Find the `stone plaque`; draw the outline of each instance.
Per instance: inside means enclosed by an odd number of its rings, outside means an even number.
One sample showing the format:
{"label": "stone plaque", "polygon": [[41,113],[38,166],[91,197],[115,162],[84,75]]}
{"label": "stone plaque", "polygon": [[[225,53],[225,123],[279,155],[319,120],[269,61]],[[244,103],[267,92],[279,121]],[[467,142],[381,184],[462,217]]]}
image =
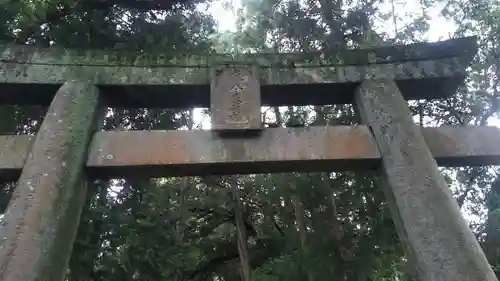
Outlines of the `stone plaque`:
{"label": "stone plaque", "polygon": [[262,130],[261,115],[260,86],[257,67],[235,66],[228,66],[216,69],[212,69],[211,99],[212,129],[220,131],[239,131]]}

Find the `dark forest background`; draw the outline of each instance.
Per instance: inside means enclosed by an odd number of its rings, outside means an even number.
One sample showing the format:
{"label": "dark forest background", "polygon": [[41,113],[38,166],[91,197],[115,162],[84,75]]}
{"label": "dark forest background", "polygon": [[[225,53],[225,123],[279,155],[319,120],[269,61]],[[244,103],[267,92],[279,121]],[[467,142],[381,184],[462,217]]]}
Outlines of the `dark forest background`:
{"label": "dark forest background", "polygon": [[[240,280],[267,281],[312,281],[335,280],[397,281],[409,280],[405,274],[407,265],[382,193],[375,184],[373,173],[310,173],[218,177],[96,181],[90,189],[69,267],[67,281],[78,281]],[[403,0],[395,2],[381,0],[242,0],[243,9],[238,10],[236,32],[218,32],[212,16],[195,7],[203,2],[188,2],[151,1],[59,0],[2,1],[0,12],[0,41],[47,46],[155,51],[168,53],[207,52],[254,52],[315,51],[424,41],[431,24],[429,12],[436,5],[442,8],[441,14],[458,26],[449,36],[477,35],[480,49],[470,69],[466,85],[454,96],[445,100],[409,102],[416,120],[421,126],[455,125],[485,125],[497,120],[500,94],[500,1],[429,0],[411,1],[422,10],[402,13]],[[496,180],[498,169],[494,167],[472,168],[441,169],[494,268],[500,265],[499,252],[500,198],[491,184]],[[199,129],[193,109],[180,110],[111,109],[105,123],[105,130]],[[266,111],[266,121],[283,127],[292,115],[301,116],[308,124],[353,124],[356,119],[350,105],[271,108]],[[45,108],[8,106],[0,108],[0,134],[34,134],[45,112]],[[5,184],[0,193],[0,212],[4,211],[14,184]],[[383,21],[391,26],[390,35],[381,31],[375,23]],[[238,255],[238,233],[244,237],[240,245],[244,251]],[[202,109],[200,115],[209,114]]]}

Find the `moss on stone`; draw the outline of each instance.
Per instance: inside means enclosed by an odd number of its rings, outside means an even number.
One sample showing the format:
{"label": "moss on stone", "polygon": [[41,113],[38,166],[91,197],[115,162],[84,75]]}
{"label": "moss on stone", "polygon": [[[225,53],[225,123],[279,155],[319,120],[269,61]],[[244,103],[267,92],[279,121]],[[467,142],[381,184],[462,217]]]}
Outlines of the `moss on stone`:
{"label": "moss on stone", "polygon": [[151,53],[135,52],[131,51],[62,49],[57,47],[45,48],[7,44],[0,45],[0,61],[34,64],[65,65],[123,66],[160,67],[208,67],[214,64],[238,63],[251,64],[257,64],[263,67],[279,66],[284,67],[308,66],[343,65],[359,65],[383,63],[390,63],[399,61],[429,60],[450,57],[464,56],[472,58],[477,51],[476,37],[463,37],[465,38],[453,39],[432,43],[418,43],[407,45],[384,46],[364,49],[338,50],[332,52],[296,53],[283,53],[279,54],[271,53],[243,54],[183,54]]}
{"label": "moss on stone", "polygon": [[[76,232],[81,210],[85,199],[84,170],[89,145],[98,110],[99,96],[97,88],[89,83],[69,81],[61,87],[51,105],[33,145],[4,218],[0,234],[3,238],[0,250],[0,280],[50,281],[63,279]],[[24,253],[30,253],[29,257]]]}
{"label": "moss on stone", "polygon": [[[0,63],[0,83],[12,83],[61,84],[73,78],[86,79],[97,85],[193,85],[210,84],[210,77],[208,68],[181,68],[167,67],[163,68],[96,66],[55,65],[34,65],[11,63]],[[368,79],[388,78],[397,80],[430,78],[463,76],[468,63],[458,58],[447,58],[433,60],[409,61],[400,63],[341,66],[327,66],[311,68],[307,67],[287,68],[261,68],[261,85],[305,84],[328,83],[339,83],[358,82]]]}

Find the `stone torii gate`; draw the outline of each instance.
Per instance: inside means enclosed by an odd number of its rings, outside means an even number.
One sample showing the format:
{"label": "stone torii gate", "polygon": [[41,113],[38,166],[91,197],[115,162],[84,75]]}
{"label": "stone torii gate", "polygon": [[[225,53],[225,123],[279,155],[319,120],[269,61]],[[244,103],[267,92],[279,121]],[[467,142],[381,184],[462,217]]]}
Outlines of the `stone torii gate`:
{"label": "stone torii gate", "polygon": [[[493,281],[497,279],[438,169],[438,165],[451,166],[500,164],[500,129],[489,127],[460,127],[420,128],[414,124],[405,100],[438,98],[452,95],[463,80],[466,68],[476,53],[476,38],[470,37],[439,42],[346,51],[336,56],[291,54],[249,55],[235,58],[221,55],[214,57],[190,56],[171,58],[167,56],[91,51],[84,52],[6,45],[0,48],[0,104],[51,105],[37,136],[0,136],[0,175],[3,180],[18,178],[18,183],[0,227],[0,281],[63,281],[75,237],[86,192],[86,179],[96,177],[140,176],[144,177],[315,171],[377,170],[400,238],[417,276],[421,281]],[[97,130],[103,106],[174,108],[191,107],[211,107],[214,131],[115,131],[101,132]],[[288,128],[262,128],[260,106],[339,104],[354,102],[365,125]]]}

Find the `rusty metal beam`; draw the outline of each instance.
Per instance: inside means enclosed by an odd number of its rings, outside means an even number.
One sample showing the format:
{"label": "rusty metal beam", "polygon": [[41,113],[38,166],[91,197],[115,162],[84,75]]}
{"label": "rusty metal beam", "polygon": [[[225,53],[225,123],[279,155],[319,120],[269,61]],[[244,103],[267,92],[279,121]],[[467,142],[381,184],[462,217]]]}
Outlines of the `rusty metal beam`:
{"label": "rusty metal beam", "polygon": [[[364,126],[351,127],[347,126],[329,127],[281,128],[265,129],[260,138],[222,139],[211,131],[156,131],[100,132],[95,134],[90,149],[87,165],[90,175],[101,177],[142,176],[151,177],[181,175],[229,174],[262,173],[300,171],[306,172],[321,171],[368,170],[378,167],[380,161],[380,154],[368,129]],[[443,127],[439,128],[423,128],[423,134],[432,153],[440,166],[452,167],[461,166],[500,165],[500,129],[495,127]],[[29,152],[34,136],[0,136],[0,179],[16,179]]]}

